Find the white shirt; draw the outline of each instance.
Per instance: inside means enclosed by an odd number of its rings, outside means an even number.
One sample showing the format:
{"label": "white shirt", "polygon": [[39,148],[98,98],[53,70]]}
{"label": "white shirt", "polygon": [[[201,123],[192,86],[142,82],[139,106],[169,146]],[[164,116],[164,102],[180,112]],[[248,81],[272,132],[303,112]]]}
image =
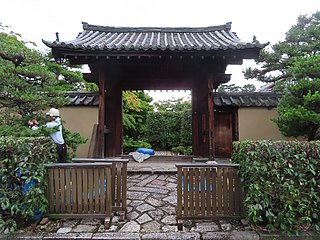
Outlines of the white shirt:
{"label": "white shirt", "polygon": [[62,126],[60,120],[60,119],[58,116],[55,120],[55,121],[50,122],[46,123],[46,127],[50,128],[54,128],[54,127],[58,126],[58,131],[56,132],[51,133],[50,135],[52,139],[55,142],[53,143],[60,144],[64,144],[64,141],[62,133]]}

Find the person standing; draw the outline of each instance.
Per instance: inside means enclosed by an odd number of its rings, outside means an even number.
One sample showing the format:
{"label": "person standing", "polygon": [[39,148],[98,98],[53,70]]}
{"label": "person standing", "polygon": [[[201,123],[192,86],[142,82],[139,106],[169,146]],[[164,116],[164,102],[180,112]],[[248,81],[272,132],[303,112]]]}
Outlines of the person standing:
{"label": "person standing", "polygon": [[[63,137],[61,120],[60,118],[60,114],[59,110],[55,108],[51,108],[46,114],[47,118],[47,123],[44,125],[48,128],[53,128],[57,127],[58,130],[50,133],[50,136],[53,141],[56,145],[57,146],[58,160],[59,163],[65,163],[66,161],[66,145]],[[28,122],[29,127],[33,130],[37,130],[39,127],[37,126],[38,124],[37,120],[32,120]]]}

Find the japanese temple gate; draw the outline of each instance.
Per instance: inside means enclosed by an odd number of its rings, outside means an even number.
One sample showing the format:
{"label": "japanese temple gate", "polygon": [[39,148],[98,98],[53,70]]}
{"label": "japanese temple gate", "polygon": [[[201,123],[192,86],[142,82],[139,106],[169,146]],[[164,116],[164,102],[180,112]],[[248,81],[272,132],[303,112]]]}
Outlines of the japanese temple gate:
{"label": "japanese temple gate", "polygon": [[122,155],[122,133],[123,129],[122,114],[122,90],[191,90],[192,96],[192,141],[193,155],[211,158],[215,156],[214,112],[213,91],[222,83],[230,81],[230,74],[225,74],[227,64],[234,64],[241,65],[244,59],[254,59],[258,57],[260,50],[267,44],[261,44],[255,40],[251,43],[243,42],[231,30],[231,22],[224,25],[201,28],[131,28],[98,26],[83,23],[84,31],[77,36],[75,40],[69,41],[43,41],[46,45],[52,49],[53,55],[57,58],[68,58],[72,64],[89,64],[91,74],[85,74],[85,80],[98,83],[99,89],[99,102],[98,149],[97,157],[110,157]]}

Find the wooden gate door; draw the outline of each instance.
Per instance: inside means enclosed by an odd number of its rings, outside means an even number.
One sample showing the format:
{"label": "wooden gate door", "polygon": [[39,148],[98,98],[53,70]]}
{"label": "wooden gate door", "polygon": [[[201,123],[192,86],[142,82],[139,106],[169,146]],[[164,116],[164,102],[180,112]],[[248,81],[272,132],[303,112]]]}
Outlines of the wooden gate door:
{"label": "wooden gate door", "polygon": [[233,121],[233,115],[234,117],[233,111],[228,111],[218,110],[218,108],[215,112],[215,119],[214,117],[215,124],[214,128],[215,136],[215,153],[216,157],[231,157],[232,149],[232,142],[234,139],[234,127],[233,125],[235,121]]}
{"label": "wooden gate door", "polygon": [[184,219],[210,219],[214,220],[230,218],[231,219],[239,219],[243,217],[243,199],[241,183],[238,164],[209,164],[203,163],[201,164],[176,164],[177,170],[177,218],[178,230],[182,230],[183,228],[182,224]]}

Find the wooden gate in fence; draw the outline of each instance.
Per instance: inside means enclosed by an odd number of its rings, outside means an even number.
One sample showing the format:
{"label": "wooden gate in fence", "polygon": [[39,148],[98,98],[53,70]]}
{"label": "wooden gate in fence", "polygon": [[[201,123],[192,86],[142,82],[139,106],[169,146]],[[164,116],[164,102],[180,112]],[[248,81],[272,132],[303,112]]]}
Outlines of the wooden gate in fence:
{"label": "wooden gate in fence", "polygon": [[178,229],[182,231],[182,219],[210,219],[235,218],[241,218],[243,215],[243,202],[240,177],[239,176],[239,164],[176,164],[178,174],[177,185],[177,219]]}
{"label": "wooden gate in fence", "polygon": [[73,158],[71,162],[78,163],[112,163],[111,178],[111,190],[112,212],[117,211],[121,221],[125,219],[127,210],[126,204],[127,198],[127,165],[130,159],[112,158]]}
{"label": "wooden gate in fence", "polygon": [[108,228],[110,223],[112,212],[111,176],[112,167],[112,163],[56,163],[54,164],[44,164],[47,171],[47,185],[46,195],[48,199],[49,206],[46,214],[51,218],[105,218],[105,228]]}

